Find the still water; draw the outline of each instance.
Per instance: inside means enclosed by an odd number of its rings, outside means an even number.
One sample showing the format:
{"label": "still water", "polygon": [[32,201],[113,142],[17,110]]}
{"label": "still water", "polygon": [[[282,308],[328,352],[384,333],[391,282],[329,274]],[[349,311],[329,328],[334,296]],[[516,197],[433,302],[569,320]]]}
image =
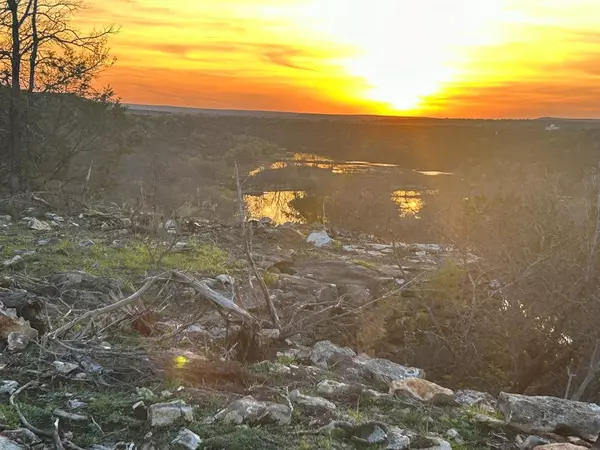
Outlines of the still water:
{"label": "still water", "polygon": [[[321,212],[323,199],[303,190],[268,190],[259,194],[245,195],[245,202],[249,215],[254,218],[270,217],[278,225],[286,222],[307,223],[317,221],[322,216]],[[301,153],[296,153],[290,159],[278,161],[258,167],[247,174],[252,177],[267,171],[275,171],[292,167],[309,167],[328,170],[333,174],[342,176],[346,175],[375,174],[383,176],[391,176],[407,172],[392,164],[367,162],[363,161],[335,161],[316,155]],[[420,190],[407,188],[395,190],[389,193],[391,199],[398,207],[398,216],[403,217],[417,217],[425,204],[424,196],[434,192],[426,189]],[[436,177],[452,174],[436,171],[409,171],[425,177]]]}

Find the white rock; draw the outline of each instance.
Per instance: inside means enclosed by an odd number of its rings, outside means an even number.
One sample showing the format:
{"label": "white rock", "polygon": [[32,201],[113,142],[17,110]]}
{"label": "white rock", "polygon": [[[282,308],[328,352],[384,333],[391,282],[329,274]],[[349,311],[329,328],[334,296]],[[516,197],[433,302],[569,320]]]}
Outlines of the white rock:
{"label": "white rock", "polygon": [[323,398],[319,397],[314,397],[301,394],[299,390],[295,390],[290,393],[289,397],[292,402],[306,407],[311,408],[333,411],[337,408],[335,404]]}
{"label": "white rock", "polygon": [[317,385],[317,392],[322,395],[329,396],[335,396],[344,395],[349,393],[353,390],[353,386],[345,383],[341,383],[333,380],[324,380]]}
{"label": "white rock", "polygon": [[22,268],[25,266],[25,262],[22,256],[21,255],[17,255],[12,258],[3,262],[4,267],[13,269]]}
{"label": "white rock", "polygon": [[79,369],[79,365],[78,364],[62,362],[63,361],[54,361],[53,364],[58,373],[65,374],[65,375]]}
{"label": "white rock", "polygon": [[0,436],[0,450],[25,450],[26,447],[21,446],[16,443],[8,438],[3,436]]}
{"label": "white rock", "polygon": [[202,443],[202,439],[196,434],[188,429],[183,428],[179,433],[175,439],[171,443],[171,445],[177,448],[181,448],[191,450],[195,450],[199,448]]}
{"label": "white rock", "polygon": [[216,279],[224,285],[234,285],[235,283],[235,279],[230,275],[225,274],[221,274],[216,277]]}
{"label": "white rock", "polygon": [[408,367],[395,363],[386,359],[378,358],[372,358],[366,355],[361,355],[353,359],[355,360],[353,361],[359,364],[363,372],[364,376],[375,379],[378,382],[387,384],[394,380],[403,380],[407,378],[424,378],[425,374],[423,370],[418,368]]}
{"label": "white rock", "polygon": [[148,419],[152,427],[153,426],[160,427],[172,425],[181,420],[189,422],[193,421],[193,411],[191,406],[180,400],[179,400],[167,403],[159,403],[151,405],[148,410]]}
{"label": "white rock", "polygon": [[247,396],[234,402],[225,409],[216,414],[214,419],[229,424],[235,424],[240,425],[242,424],[255,425],[265,422],[275,423],[279,425],[288,425],[291,423],[292,411],[288,406],[271,402],[262,402],[255,400],[252,396]]}
{"label": "white rock", "polygon": [[347,347],[343,348],[336,345],[329,341],[322,341],[315,343],[310,352],[309,358],[314,365],[323,369],[328,369],[328,362],[334,355],[342,356],[355,357],[356,353],[351,349]]}
{"label": "white rock", "polygon": [[528,396],[516,394],[501,393],[498,398],[498,406],[509,425],[526,433],[535,434],[545,434],[552,433],[561,427],[570,427],[572,434],[587,440],[595,440],[600,431],[600,406],[596,404],[580,402],[552,397],[540,396]]}
{"label": "white rock", "polygon": [[0,381],[0,394],[11,395],[19,388],[19,384],[17,381],[11,380],[4,380]]}
{"label": "white rock", "polygon": [[7,338],[8,350],[15,352],[20,352],[26,349],[27,346],[29,345],[30,339],[28,335],[21,332],[14,331],[16,332],[10,332]]}
{"label": "white rock", "polygon": [[316,232],[312,232],[307,238],[307,242],[314,245],[315,247],[320,248],[327,247],[332,245],[334,241],[328,234],[325,230]]}
{"label": "white rock", "polygon": [[388,442],[384,450],[407,450],[410,446],[410,438],[404,434],[404,430],[397,427],[390,427],[389,431]]}
{"label": "white rock", "polygon": [[30,229],[37,231],[51,231],[52,229],[50,225],[47,222],[41,221],[35,218],[33,218],[29,221],[28,225]]}

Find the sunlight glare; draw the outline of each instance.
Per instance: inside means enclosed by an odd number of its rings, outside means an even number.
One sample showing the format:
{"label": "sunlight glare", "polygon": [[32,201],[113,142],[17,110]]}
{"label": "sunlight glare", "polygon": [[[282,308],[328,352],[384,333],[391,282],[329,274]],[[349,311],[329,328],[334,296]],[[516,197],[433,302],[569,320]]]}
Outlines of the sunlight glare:
{"label": "sunlight glare", "polygon": [[506,0],[463,0],[451,2],[444,0],[424,0],[417,2],[410,0],[313,0],[299,9],[298,13],[305,22],[326,36],[357,49],[356,55],[339,62],[349,74],[365,79],[370,87],[363,95],[368,99],[387,103],[392,110],[407,112],[417,109],[422,98],[440,90],[444,83],[452,81],[460,75],[461,63],[468,57],[468,48],[496,43],[500,39],[501,29],[497,26],[510,12],[505,8]]}

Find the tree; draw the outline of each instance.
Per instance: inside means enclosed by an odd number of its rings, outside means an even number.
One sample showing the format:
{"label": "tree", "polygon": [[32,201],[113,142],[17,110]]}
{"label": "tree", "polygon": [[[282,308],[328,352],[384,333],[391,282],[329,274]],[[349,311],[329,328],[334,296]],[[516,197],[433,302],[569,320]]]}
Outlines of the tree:
{"label": "tree", "polygon": [[70,93],[82,97],[105,102],[111,100],[111,90],[98,91],[93,85],[93,81],[102,70],[113,64],[107,45],[109,37],[117,31],[112,25],[86,34],[72,25],[73,19],[86,5],[78,0],[7,0],[0,13],[0,83],[9,93],[6,136],[7,141],[5,157],[10,161],[12,191],[27,187],[25,181],[30,177],[25,162],[35,159],[35,147],[31,141],[31,111],[35,109],[41,93]]}

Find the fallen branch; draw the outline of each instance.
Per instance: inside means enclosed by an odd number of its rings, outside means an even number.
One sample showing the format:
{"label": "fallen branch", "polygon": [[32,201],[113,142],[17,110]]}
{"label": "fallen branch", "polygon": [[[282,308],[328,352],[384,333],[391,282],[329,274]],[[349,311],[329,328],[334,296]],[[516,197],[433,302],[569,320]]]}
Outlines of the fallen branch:
{"label": "fallen branch", "polygon": [[238,305],[232,300],[209,288],[206,284],[195,279],[183,273],[176,271],[170,272],[174,279],[189,285],[200,295],[221,308],[231,311],[240,316],[251,321],[256,321],[255,317],[247,311]]}
{"label": "fallen branch", "polygon": [[57,450],[64,450],[64,447],[60,439],[58,432],[58,418],[55,422],[55,428],[51,431],[43,430],[36,427],[31,424],[24,415],[16,402],[16,398],[20,393],[29,388],[37,385],[37,381],[30,381],[18,389],[10,396],[9,401],[10,405],[14,407],[23,426],[35,434],[41,437],[51,438],[52,439]]}
{"label": "fallen branch", "polygon": [[55,339],[62,335],[77,325],[88,320],[124,307],[134,302],[150,289],[156,281],[160,279],[162,275],[159,276],[148,278],[143,286],[137,291],[131,295],[113,304],[84,313],[84,314],[47,335],[48,339]]}

